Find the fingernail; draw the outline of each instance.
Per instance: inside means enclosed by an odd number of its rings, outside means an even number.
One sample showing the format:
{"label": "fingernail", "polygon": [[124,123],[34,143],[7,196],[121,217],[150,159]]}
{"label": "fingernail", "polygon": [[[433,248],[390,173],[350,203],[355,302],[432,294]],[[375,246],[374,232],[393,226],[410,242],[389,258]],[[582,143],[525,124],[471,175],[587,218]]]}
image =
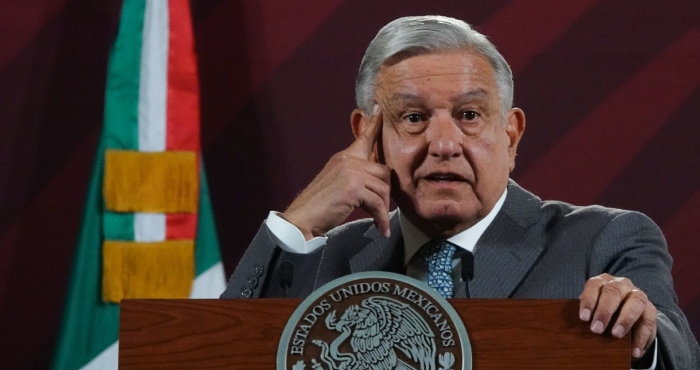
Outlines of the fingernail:
{"label": "fingernail", "polygon": [[597,333],[595,334],[600,334],[604,331],[604,327],[603,323],[599,320],[595,320],[591,327],[592,332]]}
{"label": "fingernail", "polygon": [[378,104],[374,104],[373,108],[373,112],[372,114],[374,115],[378,114],[379,110],[379,106]]}
{"label": "fingernail", "polygon": [[617,325],[613,328],[612,333],[612,335],[617,338],[622,338],[624,335],[625,329],[621,325]]}
{"label": "fingernail", "polygon": [[641,357],[642,353],[640,348],[634,348],[632,352],[632,356],[636,358],[637,358]]}
{"label": "fingernail", "polygon": [[389,238],[391,235],[390,229],[386,229],[384,233],[384,236],[387,238]]}
{"label": "fingernail", "polygon": [[591,312],[589,309],[585,308],[580,312],[580,319],[583,321],[589,321],[591,316]]}

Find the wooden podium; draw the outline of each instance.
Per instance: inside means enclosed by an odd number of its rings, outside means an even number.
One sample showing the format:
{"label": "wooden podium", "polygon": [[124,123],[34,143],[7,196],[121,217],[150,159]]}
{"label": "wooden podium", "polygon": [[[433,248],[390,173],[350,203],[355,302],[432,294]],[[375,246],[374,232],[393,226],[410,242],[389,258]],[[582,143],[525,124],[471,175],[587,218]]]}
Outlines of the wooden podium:
{"label": "wooden podium", "polygon": [[[119,368],[124,370],[135,369],[275,369],[279,339],[287,321],[301,301],[297,299],[241,299],[237,300],[123,300],[121,304]],[[578,300],[539,300],[451,299],[451,303],[461,317],[466,327],[472,349],[474,370],[501,369],[630,369],[630,338],[616,339],[608,334],[596,335],[591,333],[587,324],[578,319]]]}

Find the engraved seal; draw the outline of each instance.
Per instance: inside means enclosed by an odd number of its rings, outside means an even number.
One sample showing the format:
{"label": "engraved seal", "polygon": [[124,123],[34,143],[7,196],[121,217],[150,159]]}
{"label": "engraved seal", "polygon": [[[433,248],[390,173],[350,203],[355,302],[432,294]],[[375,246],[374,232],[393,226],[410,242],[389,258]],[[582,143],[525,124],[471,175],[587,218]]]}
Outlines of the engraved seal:
{"label": "engraved seal", "polygon": [[278,349],[277,370],[355,370],[366,369],[389,370],[443,370],[472,369],[471,349],[466,330],[459,316],[448,302],[425,284],[403,275],[384,272],[364,272],[343,277],[330,282],[320,288],[302,302],[292,315],[283,332]]}

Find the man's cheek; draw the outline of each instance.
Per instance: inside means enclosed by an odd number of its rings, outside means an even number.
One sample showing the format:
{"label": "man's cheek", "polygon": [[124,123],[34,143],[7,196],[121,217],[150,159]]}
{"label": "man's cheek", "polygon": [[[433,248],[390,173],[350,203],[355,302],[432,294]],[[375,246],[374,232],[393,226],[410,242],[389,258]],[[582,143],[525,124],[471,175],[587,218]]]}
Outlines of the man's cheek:
{"label": "man's cheek", "polygon": [[415,157],[419,151],[421,140],[415,137],[403,135],[395,133],[389,133],[384,135],[383,139],[385,154],[388,158],[392,158],[392,162],[405,164],[413,161],[413,157]]}
{"label": "man's cheek", "polygon": [[505,130],[501,127],[494,127],[489,130],[485,131],[479,135],[478,140],[485,147],[494,152],[498,152],[500,151],[507,152],[507,150],[510,146],[510,139],[508,135]]}
{"label": "man's cheek", "polygon": [[473,165],[477,167],[479,163],[485,160],[487,161],[489,160],[488,155],[491,152],[490,147],[488,144],[480,140],[476,140],[465,138],[462,145],[463,150],[469,162]]}

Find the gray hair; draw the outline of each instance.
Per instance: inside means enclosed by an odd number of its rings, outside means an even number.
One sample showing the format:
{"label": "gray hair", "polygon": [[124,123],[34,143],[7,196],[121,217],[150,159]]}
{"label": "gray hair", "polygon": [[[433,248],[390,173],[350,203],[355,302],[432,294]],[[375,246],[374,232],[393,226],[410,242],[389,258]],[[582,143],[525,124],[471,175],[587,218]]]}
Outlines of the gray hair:
{"label": "gray hair", "polygon": [[415,16],[396,19],[383,27],[369,45],[361,63],[355,86],[356,100],[358,107],[367,113],[373,112],[376,79],[380,68],[391,59],[393,63],[413,56],[448,50],[466,49],[481,54],[488,60],[494,71],[500,99],[502,115],[512,107],[513,99],[513,87],[512,72],[508,64],[492,43],[483,35],[474,30],[469,24],[453,18],[441,16]]}

